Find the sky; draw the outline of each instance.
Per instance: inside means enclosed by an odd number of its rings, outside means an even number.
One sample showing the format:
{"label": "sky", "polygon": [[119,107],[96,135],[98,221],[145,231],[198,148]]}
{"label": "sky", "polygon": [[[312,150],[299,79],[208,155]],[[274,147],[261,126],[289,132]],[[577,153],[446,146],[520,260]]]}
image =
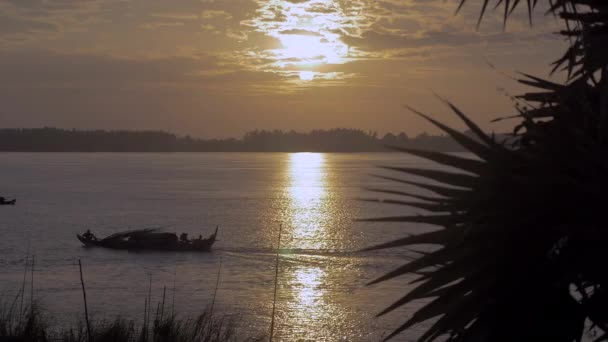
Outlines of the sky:
{"label": "sky", "polygon": [[404,131],[411,135],[438,132],[432,126],[404,109],[404,105],[411,106],[459,129],[465,128],[437,98],[435,93],[452,101],[489,131],[505,132],[516,122],[490,123],[493,118],[514,114],[512,96],[528,90],[515,81],[519,71],[549,78],[550,63],[559,57],[566,45],[555,33],[561,24],[538,8],[530,28],[525,5],[515,11],[504,29],[501,10],[489,11],[477,31],[476,24],[481,6],[481,0],[469,0],[460,13],[454,16],[459,1],[449,0],[0,0],[0,127],[54,127],[84,129],[158,129],[201,137],[235,137],[254,129],[308,130],[339,127],[356,128],[384,133]]}

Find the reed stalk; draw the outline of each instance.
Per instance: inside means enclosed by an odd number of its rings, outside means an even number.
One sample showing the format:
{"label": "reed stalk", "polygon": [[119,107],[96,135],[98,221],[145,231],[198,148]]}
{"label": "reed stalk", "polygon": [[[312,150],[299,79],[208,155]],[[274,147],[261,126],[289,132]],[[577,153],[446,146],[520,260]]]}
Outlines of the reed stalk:
{"label": "reed stalk", "polygon": [[162,301],[160,317],[160,321],[162,321],[164,316],[165,299],[166,295],[166,286],[164,286],[163,289]]}
{"label": "reed stalk", "polygon": [[20,307],[19,311],[20,315],[19,324],[21,324],[21,318],[23,315],[23,305],[25,288],[27,272],[28,263],[29,257],[30,245],[30,241],[28,238],[28,243],[27,247],[25,260],[24,265],[24,270],[22,284],[20,292],[21,299],[20,300]]}
{"label": "reed stalk", "polygon": [[144,314],[142,332],[142,340],[145,342],[147,339],[147,331],[146,320],[148,308],[148,300],[146,296],[144,304]]}
{"label": "reed stalk", "polygon": [[30,310],[33,310],[34,306],[34,277],[35,259],[35,255],[32,256],[31,275],[31,282],[30,287],[31,285],[30,292]]}
{"label": "reed stalk", "polygon": [[23,314],[23,308],[24,296],[26,280],[29,256],[29,246],[28,248],[28,252],[27,252],[24,264],[24,269],[23,278],[21,286],[21,289],[18,295],[18,296],[22,297],[20,298],[19,317],[19,325],[21,325]]}
{"label": "reed stalk", "polygon": [[282,223],[280,226],[278,239],[276,255],[275,272],[274,287],[273,304],[271,318],[270,332],[269,337],[269,341],[272,342],[273,338],[274,329],[275,321],[276,301],[277,297],[278,279],[279,273],[279,257],[282,229]]}
{"label": "reed stalk", "polygon": [[154,319],[154,322],[159,322],[159,318],[160,308],[161,303],[159,302],[157,302],[157,306]]}
{"label": "reed stalk", "polygon": [[93,341],[93,338],[91,334],[91,330],[89,318],[88,313],[88,309],[86,292],[85,287],[83,276],[82,265],[80,258],[78,262],[79,265],[80,277],[82,289],[84,304],[85,316],[85,320],[87,327],[87,331],[88,341],[91,342]]}
{"label": "reed stalk", "polygon": [[216,282],[213,296],[210,308],[210,317],[213,317],[213,312],[216,299],[220,281],[222,265],[222,257],[220,256],[219,266],[216,278]]}
{"label": "reed stalk", "polygon": [[173,284],[172,295],[171,315],[172,318],[174,315],[175,296],[176,292],[176,281],[177,269],[177,265],[175,265],[174,274]]}
{"label": "reed stalk", "polygon": [[147,303],[148,301],[148,307],[146,319],[146,326],[147,328],[145,333],[146,335],[146,341],[149,333],[149,323],[151,308],[151,297],[152,279],[152,275],[150,272],[149,277],[149,287]]}

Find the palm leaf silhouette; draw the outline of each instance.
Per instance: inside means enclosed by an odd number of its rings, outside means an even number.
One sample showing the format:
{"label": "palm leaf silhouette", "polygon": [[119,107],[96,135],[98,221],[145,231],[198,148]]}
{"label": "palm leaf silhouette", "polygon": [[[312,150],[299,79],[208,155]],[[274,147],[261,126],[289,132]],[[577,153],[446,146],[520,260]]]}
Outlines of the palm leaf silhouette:
{"label": "palm leaf silhouette", "polygon": [[[608,230],[605,226],[604,199],[608,189],[608,51],[608,3],[604,0],[548,0],[549,12],[565,21],[565,28],[558,33],[570,40],[568,50],[553,64],[553,71],[562,70],[569,76],[564,85],[523,73],[519,82],[535,89],[518,97],[527,104],[517,107],[519,122],[512,133],[515,139],[509,148],[488,135],[450,101],[439,98],[467,127],[472,135],[464,134],[410,107],[406,107],[450,136],[472,154],[472,158],[442,153],[399,147],[395,149],[448,167],[449,171],[386,166],[382,169],[395,174],[377,176],[396,183],[391,189],[368,189],[375,193],[390,195],[390,199],[365,198],[365,200],[422,209],[426,214],[362,219],[377,222],[422,223],[436,226],[436,230],[418,235],[410,235],[365,249],[370,250],[433,244],[439,247],[374,280],[370,284],[388,281],[406,274],[419,275],[411,284],[416,287],[378,314],[383,315],[419,299],[426,299],[426,303],[385,339],[387,340],[417,324],[427,324],[418,341],[432,341],[440,338],[451,341],[555,341],[562,342],[580,341],[587,320],[602,333],[595,341],[608,341],[608,272],[604,270],[608,259]],[[481,10],[478,26],[491,3],[496,8],[503,6],[503,18],[505,22],[518,6],[526,3],[530,21],[538,0],[480,0]],[[418,187],[434,195],[422,195],[397,189],[398,184]],[[411,176],[431,181],[412,181]],[[460,0],[458,12],[467,0]]]}
{"label": "palm leaf silhouette", "polygon": [[[536,317],[551,314],[542,308],[549,302],[558,302],[564,297],[569,299],[569,287],[572,282],[561,282],[563,271],[557,267],[562,260],[547,257],[570,232],[564,231],[563,225],[572,220],[570,212],[574,203],[570,196],[577,195],[578,200],[588,195],[580,185],[580,178],[575,174],[551,174],[553,166],[568,170],[559,164],[577,162],[566,160],[556,160],[549,164],[547,158],[534,158],[535,149],[508,151],[496,141],[483,145],[485,160],[465,158],[447,154],[399,148],[403,151],[463,171],[455,172],[389,167],[385,169],[404,176],[412,175],[423,177],[457,191],[440,193],[442,198],[426,198],[428,202],[415,202],[408,199],[386,200],[382,202],[411,206],[431,212],[423,215],[370,218],[363,221],[424,223],[437,226],[438,230],[418,235],[413,235],[368,248],[369,250],[418,245],[439,245],[439,249],[406,264],[371,282],[371,284],[389,280],[409,273],[419,273],[431,270],[417,280],[417,287],[380,313],[384,315],[403,305],[422,298],[434,298],[420,309],[400,327],[387,337],[388,339],[416,324],[435,319],[434,323],[419,340],[430,341],[447,333],[453,341],[465,340],[465,336],[473,335],[488,341],[537,341],[548,336],[542,332],[548,328]],[[556,334],[554,341],[574,341],[581,333],[572,326],[582,327],[585,317],[581,315],[556,325],[568,333]],[[454,111],[469,127],[473,125],[463,113],[450,104]],[[514,331],[510,325],[528,327],[528,337],[520,336],[519,328]],[[411,198],[411,194],[387,189],[386,194]],[[535,301],[541,303],[534,310],[526,311]],[[448,134],[453,134],[453,130],[437,124]],[[475,145],[468,143],[481,151],[480,142]]]}

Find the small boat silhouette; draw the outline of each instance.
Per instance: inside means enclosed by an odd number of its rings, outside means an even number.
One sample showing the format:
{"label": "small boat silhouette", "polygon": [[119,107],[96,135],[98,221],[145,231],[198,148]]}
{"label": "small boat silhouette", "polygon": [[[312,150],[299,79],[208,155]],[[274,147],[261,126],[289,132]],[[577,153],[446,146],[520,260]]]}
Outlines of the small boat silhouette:
{"label": "small boat silhouette", "polygon": [[219,227],[216,227],[215,232],[206,238],[190,239],[183,233],[179,240],[175,233],[159,232],[155,229],[144,229],[127,231],[113,234],[103,239],[98,239],[89,231],[81,235],[77,234],[77,239],[84,244],[84,247],[100,247],[112,249],[133,250],[183,251],[204,252],[209,252],[216,239]]}
{"label": "small boat silhouette", "polygon": [[16,199],[11,200],[7,200],[3,197],[0,197],[0,205],[15,205],[16,203]]}

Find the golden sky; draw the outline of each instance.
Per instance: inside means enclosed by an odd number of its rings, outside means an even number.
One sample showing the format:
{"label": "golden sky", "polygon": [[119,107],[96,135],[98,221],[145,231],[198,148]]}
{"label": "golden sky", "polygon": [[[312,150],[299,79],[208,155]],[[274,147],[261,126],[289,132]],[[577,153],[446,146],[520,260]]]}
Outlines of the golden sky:
{"label": "golden sky", "polygon": [[434,96],[433,91],[453,101],[489,130],[505,131],[511,124],[490,124],[489,119],[513,113],[510,96],[525,90],[512,81],[518,71],[548,76],[548,66],[562,51],[564,43],[550,33],[557,31],[555,19],[543,16],[543,8],[536,12],[534,28],[528,26],[525,8],[518,9],[504,32],[499,14],[490,12],[478,32],[475,27],[481,1],[470,0],[461,14],[454,16],[457,1],[423,0],[0,0],[0,127],[33,127],[159,129],[205,137],[238,136],[251,129],[308,129],[344,127],[386,132],[404,131],[412,135],[433,130],[429,125],[404,111],[401,106],[407,104],[462,128]]}

